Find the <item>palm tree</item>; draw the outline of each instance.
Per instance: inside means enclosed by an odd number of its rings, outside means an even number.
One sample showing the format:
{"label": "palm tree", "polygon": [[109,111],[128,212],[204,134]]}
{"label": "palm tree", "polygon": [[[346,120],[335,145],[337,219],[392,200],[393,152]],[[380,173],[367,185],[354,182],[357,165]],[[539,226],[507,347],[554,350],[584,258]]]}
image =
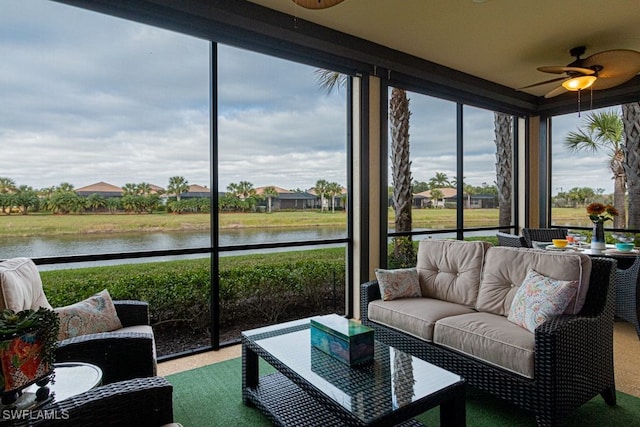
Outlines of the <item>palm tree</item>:
{"label": "palm tree", "polygon": [[438,201],[444,197],[444,196],[443,192],[441,190],[437,189],[433,189],[430,193],[431,195],[431,199],[434,206],[434,207],[438,207],[439,205]]}
{"label": "palm tree", "polygon": [[142,182],[137,185],[137,192],[139,195],[143,195],[145,196],[150,194],[151,192],[151,187],[150,183]]}
{"label": "palm tree", "polygon": [[[511,225],[512,219],[512,169],[513,148],[512,129],[512,117],[507,114],[494,112],[494,127],[496,150],[496,183],[498,192],[499,214],[499,226],[503,226],[507,227]],[[504,232],[509,232],[509,229],[503,229]]]}
{"label": "palm tree", "polygon": [[337,195],[342,193],[342,186],[338,183],[334,182],[327,184],[327,191],[331,197],[332,213],[335,213],[335,199]]}
{"label": "palm tree", "polygon": [[59,192],[66,193],[73,192],[74,190],[74,185],[66,182],[62,182],[56,187],[56,191]]}
{"label": "palm tree", "polygon": [[[15,192],[16,188],[15,182],[11,178],[5,177],[0,177],[0,195],[4,196],[9,194]],[[1,208],[3,213],[7,212],[5,211],[8,206],[10,212],[11,205],[6,206],[6,204],[9,204],[10,197],[6,196],[8,197],[3,197],[4,203],[3,201]]]}
{"label": "palm tree", "polygon": [[16,187],[15,183],[11,178],[5,177],[0,177],[0,193],[5,194],[3,193],[8,193],[14,191],[15,191]]}
{"label": "palm tree", "polygon": [[95,212],[98,209],[105,206],[106,205],[106,201],[104,197],[100,194],[98,193],[93,193],[88,196],[86,201],[87,205],[87,207],[91,209]]}
{"label": "palm tree", "polygon": [[[391,137],[391,154],[393,182],[393,204],[395,215],[395,232],[410,232],[412,228],[412,187],[411,166],[409,148],[409,118],[411,114],[409,108],[409,100],[405,90],[393,87],[389,104],[389,114]],[[413,265],[414,254],[411,236],[394,239],[394,258],[402,264]],[[327,70],[317,70],[319,86],[326,89],[329,94],[336,86],[341,87],[346,83],[346,76],[339,73]]]}
{"label": "palm tree", "polygon": [[137,195],[138,191],[138,187],[136,184],[132,183],[125,183],[122,188],[123,192],[123,196],[133,196]]}
{"label": "palm tree", "polygon": [[449,180],[446,174],[441,172],[436,172],[435,176],[430,179],[429,182],[430,189],[448,187],[452,185]]}
{"label": "palm tree", "polygon": [[232,183],[228,185],[227,190],[232,193],[234,197],[238,200],[238,204],[242,211],[245,211],[253,208],[257,202],[256,197],[256,191],[253,187],[253,183],[246,181],[241,181],[238,183]]}
{"label": "palm tree", "polygon": [[571,131],[565,139],[565,145],[569,150],[597,152],[601,150],[607,151],[609,167],[613,175],[614,183],[614,206],[620,215],[614,217],[614,228],[624,228],[626,223],[625,210],[625,190],[626,178],[624,164],[624,151],[623,124],[620,115],[611,110],[588,114],[586,121],[586,129],[579,129],[575,132]]}
{"label": "palm tree", "polygon": [[274,186],[268,186],[263,189],[263,196],[267,198],[267,203],[268,213],[272,213],[272,199],[277,197],[278,196],[278,192],[276,190]]}
{"label": "palm tree", "polygon": [[391,140],[391,161],[393,192],[393,200],[395,215],[395,232],[406,232],[411,231],[412,224],[411,209],[412,200],[411,187],[412,178],[410,169],[411,165],[409,148],[409,120],[410,116],[409,101],[405,90],[393,87],[389,107],[389,113]]}
{"label": "palm tree", "polygon": [[624,167],[628,191],[628,227],[631,229],[640,229],[640,102],[636,102],[622,105],[622,117],[625,139],[623,147],[624,155]]}
{"label": "palm tree", "polygon": [[169,178],[169,184],[167,188],[167,193],[175,195],[178,202],[181,200],[181,194],[189,191],[189,187],[188,182],[184,177],[180,176],[174,176]]}
{"label": "palm tree", "polygon": [[39,200],[36,191],[31,187],[26,185],[22,185],[16,189],[14,200],[15,205],[20,209],[22,215],[27,215],[29,208],[33,208],[38,206]]}
{"label": "palm tree", "polygon": [[316,181],[316,183],[314,189],[317,195],[321,196],[321,211],[323,211],[325,207],[325,196],[328,192],[328,190],[329,182],[323,179]]}

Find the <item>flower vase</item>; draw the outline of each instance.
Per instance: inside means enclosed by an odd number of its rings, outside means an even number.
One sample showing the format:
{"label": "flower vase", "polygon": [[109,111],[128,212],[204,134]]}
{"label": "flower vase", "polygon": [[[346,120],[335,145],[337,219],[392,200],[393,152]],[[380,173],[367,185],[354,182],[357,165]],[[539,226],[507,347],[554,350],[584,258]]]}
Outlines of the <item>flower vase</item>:
{"label": "flower vase", "polygon": [[591,244],[591,250],[606,250],[606,245],[604,231],[603,223],[597,222],[593,224]]}

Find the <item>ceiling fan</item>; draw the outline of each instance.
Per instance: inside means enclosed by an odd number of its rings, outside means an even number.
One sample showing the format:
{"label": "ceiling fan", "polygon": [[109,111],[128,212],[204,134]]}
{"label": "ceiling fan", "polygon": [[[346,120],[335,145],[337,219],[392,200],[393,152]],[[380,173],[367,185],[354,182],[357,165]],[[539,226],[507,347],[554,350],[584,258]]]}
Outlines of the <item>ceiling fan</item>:
{"label": "ceiling fan", "polygon": [[537,70],[548,73],[557,74],[564,74],[564,76],[544,81],[520,88],[525,89],[562,81],[561,85],[547,92],[543,97],[548,98],[557,96],[567,91],[580,91],[585,89],[598,90],[607,89],[622,84],[636,76],[640,71],[640,52],[626,49],[619,49],[603,51],[592,55],[586,58],[580,58],[587,51],[583,45],[570,50],[570,54],[577,59],[565,66],[550,66],[538,67]]}

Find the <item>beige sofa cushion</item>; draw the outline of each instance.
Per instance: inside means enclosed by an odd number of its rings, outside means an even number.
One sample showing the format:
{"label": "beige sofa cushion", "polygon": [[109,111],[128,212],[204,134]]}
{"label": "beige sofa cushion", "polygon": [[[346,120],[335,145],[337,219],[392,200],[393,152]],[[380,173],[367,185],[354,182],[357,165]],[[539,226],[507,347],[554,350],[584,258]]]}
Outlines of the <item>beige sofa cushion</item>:
{"label": "beige sofa cushion", "polygon": [[476,241],[472,242],[452,240],[422,240],[419,245],[417,260],[417,268],[423,297],[428,297],[450,302],[462,304],[469,307],[475,307],[486,251],[491,246],[488,242]]}
{"label": "beige sofa cushion", "polygon": [[457,304],[426,298],[419,297],[417,298],[407,298],[389,301],[375,300],[369,303],[368,310],[368,318],[373,321],[395,329],[400,330],[408,334],[427,341],[432,341],[433,337],[433,329],[436,322],[441,318],[474,312],[473,309]]}
{"label": "beige sofa cushion", "polygon": [[33,261],[27,258],[13,258],[0,263],[0,286],[2,294],[0,300],[0,310],[10,309],[16,312],[29,309],[37,310],[41,307],[52,309],[44,293],[42,282],[36,266]]}
{"label": "beige sofa cushion", "polygon": [[491,364],[519,374],[529,378],[534,378],[535,335],[527,330],[509,321],[504,317],[486,313],[471,313],[441,319],[437,321],[434,330],[433,342],[440,345],[477,358]]}
{"label": "beige sofa cushion", "polygon": [[506,316],[509,312],[513,299],[518,288],[522,283],[529,270],[533,270],[543,275],[557,280],[568,281],[578,281],[579,285],[576,297],[568,305],[564,313],[575,314],[582,310],[588,289],[591,270],[591,260],[588,255],[571,252],[557,252],[532,249],[503,247],[491,247],[486,254],[486,259],[476,305],[476,310]]}

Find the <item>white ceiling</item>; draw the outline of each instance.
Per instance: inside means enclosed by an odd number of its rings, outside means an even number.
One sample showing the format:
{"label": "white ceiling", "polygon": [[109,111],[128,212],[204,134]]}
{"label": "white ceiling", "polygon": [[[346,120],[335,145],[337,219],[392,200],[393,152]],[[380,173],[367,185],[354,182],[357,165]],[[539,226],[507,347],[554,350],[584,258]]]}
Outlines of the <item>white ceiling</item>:
{"label": "white ceiling", "polygon": [[[640,51],[640,0],[426,0],[345,0],[340,4],[324,10],[309,10],[298,6],[291,0],[247,0],[257,4],[291,15],[293,19],[304,19],[448,67],[515,89],[558,76],[535,70],[540,66],[569,64],[574,59],[568,54],[571,47],[587,46],[585,57],[598,52],[611,49],[631,49]],[[555,83],[524,90],[530,94],[541,96],[559,84]]]}

